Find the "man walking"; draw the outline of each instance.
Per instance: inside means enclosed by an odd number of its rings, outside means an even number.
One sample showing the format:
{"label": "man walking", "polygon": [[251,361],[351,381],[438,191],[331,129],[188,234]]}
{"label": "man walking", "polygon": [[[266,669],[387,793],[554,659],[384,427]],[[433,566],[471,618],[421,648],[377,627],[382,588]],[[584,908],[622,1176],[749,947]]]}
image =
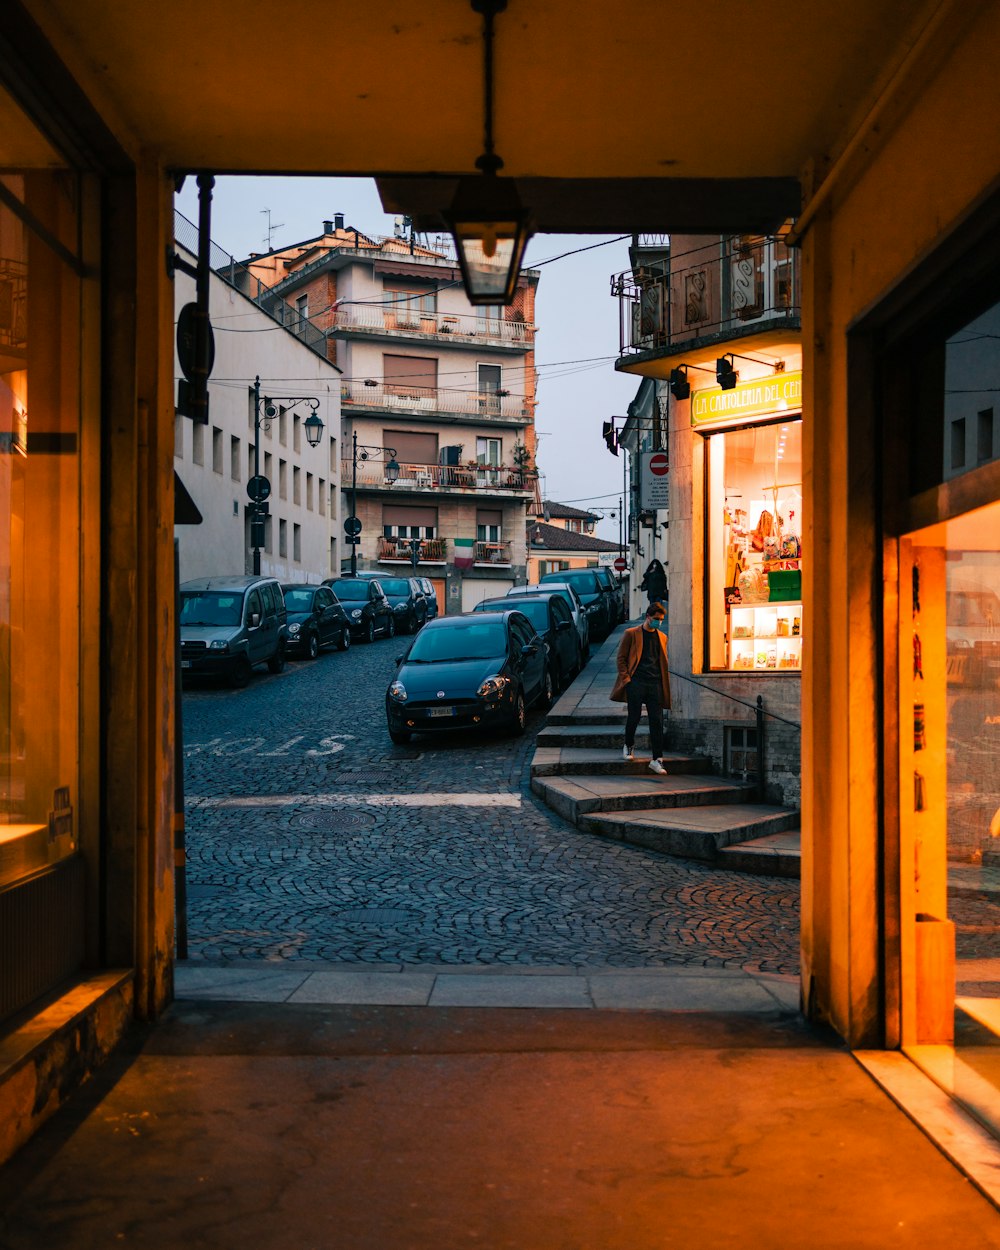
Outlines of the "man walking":
{"label": "man walking", "polygon": [[663,710],[671,706],[667,654],[667,637],[660,629],[666,615],[661,603],[651,601],[641,625],[625,630],[617,654],[617,679],[610,695],[612,701],[628,703],[624,740],[623,759],[632,759],[635,735],[645,703],[649,720],[652,757],[648,767],[653,773],[662,774],[666,771],[661,762]]}

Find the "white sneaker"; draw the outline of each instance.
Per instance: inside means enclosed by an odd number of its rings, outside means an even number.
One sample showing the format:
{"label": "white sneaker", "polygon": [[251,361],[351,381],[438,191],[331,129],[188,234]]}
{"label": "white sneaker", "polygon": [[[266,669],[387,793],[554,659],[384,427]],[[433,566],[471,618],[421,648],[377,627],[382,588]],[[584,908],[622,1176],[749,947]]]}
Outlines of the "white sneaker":
{"label": "white sneaker", "polygon": [[625,760],[631,760],[634,758],[633,753],[633,748],[626,745],[623,746],[622,753],[622,758]]}
{"label": "white sneaker", "polygon": [[659,759],[654,758],[650,760],[648,766],[649,770],[657,774],[665,774],[666,770]]}

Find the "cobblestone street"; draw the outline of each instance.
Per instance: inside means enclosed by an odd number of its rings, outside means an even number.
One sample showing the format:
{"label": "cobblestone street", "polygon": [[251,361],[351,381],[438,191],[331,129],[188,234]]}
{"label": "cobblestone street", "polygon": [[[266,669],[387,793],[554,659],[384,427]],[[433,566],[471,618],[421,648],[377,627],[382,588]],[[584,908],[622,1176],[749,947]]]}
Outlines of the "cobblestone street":
{"label": "cobblestone street", "polygon": [[725,872],[581,834],[537,801],[527,787],[527,770],[541,713],[532,714],[525,737],[417,737],[409,748],[393,747],[384,728],[383,692],[406,639],[395,639],[289,666],[282,675],[257,674],[245,691],[203,686],[186,690],[183,709],[186,768],[190,957],[194,960],[254,959],[410,964],[613,967],[684,965],[792,974],[798,970],[798,883]]}

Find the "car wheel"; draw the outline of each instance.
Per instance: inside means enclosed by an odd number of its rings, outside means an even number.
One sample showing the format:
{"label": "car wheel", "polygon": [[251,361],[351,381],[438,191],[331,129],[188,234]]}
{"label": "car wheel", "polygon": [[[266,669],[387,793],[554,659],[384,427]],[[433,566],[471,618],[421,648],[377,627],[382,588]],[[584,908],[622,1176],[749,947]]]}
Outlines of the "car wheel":
{"label": "car wheel", "polygon": [[267,662],[268,669],[273,674],[279,674],[284,670],[285,664],[285,651],[283,639],[281,640],[275,653]]}
{"label": "car wheel", "polygon": [[252,676],[252,668],[247,657],[242,657],[237,662],[230,675],[230,685],[234,688],[243,688],[247,686]]}
{"label": "car wheel", "polygon": [[523,692],[519,691],[515,698],[513,715],[511,725],[512,733],[516,736],[520,736],[524,734],[527,722],[526,711],[526,707]]}
{"label": "car wheel", "polygon": [[320,649],[318,637],[315,633],[311,633],[308,638],[307,643],[307,658],[311,660],[317,659],[319,655]]}
{"label": "car wheel", "polygon": [[543,674],[541,691],[539,697],[539,705],[542,709],[547,710],[551,707],[554,700],[554,691],[552,675],[547,665]]}
{"label": "car wheel", "polygon": [[412,735],[409,731],[397,730],[390,729],[388,731],[391,741],[396,745],[405,745],[409,743]]}
{"label": "car wheel", "polygon": [[395,618],[390,615],[386,629],[386,637],[391,638],[395,636],[396,631]]}
{"label": "car wheel", "polygon": [[344,626],[342,630],[341,637],[337,646],[340,651],[347,651],[351,644],[351,634],[348,626]]}
{"label": "car wheel", "polygon": [[406,632],[414,636],[419,630],[419,621],[416,613],[414,610],[410,615],[407,624],[407,628]]}
{"label": "car wheel", "polygon": [[375,638],[375,627],[373,618],[369,618],[364,628],[362,640],[367,643],[373,643]]}

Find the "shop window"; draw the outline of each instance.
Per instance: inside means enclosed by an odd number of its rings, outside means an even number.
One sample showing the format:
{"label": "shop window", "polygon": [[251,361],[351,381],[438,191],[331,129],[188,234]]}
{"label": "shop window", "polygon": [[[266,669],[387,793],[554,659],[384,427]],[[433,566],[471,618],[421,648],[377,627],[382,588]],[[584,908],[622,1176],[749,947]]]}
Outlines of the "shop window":
{"label": "shop window", "polygon": [[801,597],[802,521],[801,420],[797,417],[769,424],[722,431],[708,436],[706,462],[706,523],[707,668],[751,672],[800,671],[805,630]]}
{"label": "shop window", "polygon": [[[80,452],[82,281],[67,259],[76,257],[76,242],[85,235],[78,213],[84,182],[66,169],[0,174],[6,202],[0,204],[0,889],[69,858],[77,848],[80,829],[80,723],[82,624],[80,521],[81,481]],[[0,978],[0,1009],[11,1010],[31,996],[32,975],[13,983],[11,930],[7,928]],[[9,151],[26,151],[30,124],[18,118],[14,104],[2,97],[6,125],[0,132],[0,162],[11,166]],[[33,923],[32,945],[63,954],[63,938],[72,918],[42,916]]]}

